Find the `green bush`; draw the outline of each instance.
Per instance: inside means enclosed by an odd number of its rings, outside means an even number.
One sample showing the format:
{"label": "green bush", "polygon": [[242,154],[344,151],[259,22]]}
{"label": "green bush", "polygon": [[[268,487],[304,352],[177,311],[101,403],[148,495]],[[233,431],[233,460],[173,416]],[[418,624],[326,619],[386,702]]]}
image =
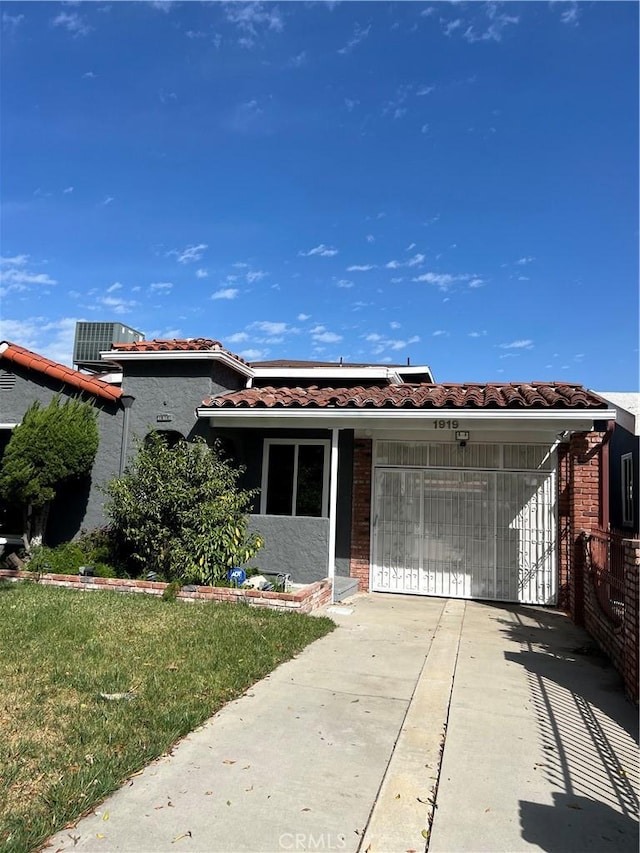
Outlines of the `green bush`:
{"label": "green bush", "polygon": [[138,572],[150,570],[167,579],[213,585],[226,578],[228,569],[251,560],[262,545],[261,537],[248,534],[246,516],[255,492],[240,489],[237,482],[242,472],[220,457],[217,447],[211,448],[201,439],[191,442],[181,441],[171,448],[159,434],[152,433],[138,448],[137,456],[120,477],[109,483],[106,489],[109,500],[105,508],[115,538]]}
{"label": "green bush", "polygon": [[81,566],[93,566],[93,576],[107,578],[116,577],[116,573],[112,566],[92,559],[90,554],[87,554],[80,543],[75,541],[61,544],[55,547],[39,546],[35,547],[27,566],[28,570],[40,574],[49,572],[54,574],[77,575]]}

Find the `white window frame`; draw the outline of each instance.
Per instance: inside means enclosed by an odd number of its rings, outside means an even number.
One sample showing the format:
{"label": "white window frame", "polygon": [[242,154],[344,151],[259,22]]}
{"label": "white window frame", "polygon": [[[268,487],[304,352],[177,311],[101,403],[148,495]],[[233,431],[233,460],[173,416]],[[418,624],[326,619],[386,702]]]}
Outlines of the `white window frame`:
{"label": "white window frame", "polygon": [[626,453],[621,456],[621,492],[622,522],[624,526],[628,526],[633,525],[634,517],[634,494],[633,471],[633,453]]}
{"label": "white window frame", "polygon": [[322,502],[321,517],[329,517],[330,448],[330,441],[326,439],[284,439],[264,439],[261,490],[260,514],[266,515],[270,447],[274,445],[290,445],[294,447],[293,489],[292,500],[292,510],[291,515],[283,517],[298,517],[296,512],[299,446],[320,445],[324,447],[322,494]]}

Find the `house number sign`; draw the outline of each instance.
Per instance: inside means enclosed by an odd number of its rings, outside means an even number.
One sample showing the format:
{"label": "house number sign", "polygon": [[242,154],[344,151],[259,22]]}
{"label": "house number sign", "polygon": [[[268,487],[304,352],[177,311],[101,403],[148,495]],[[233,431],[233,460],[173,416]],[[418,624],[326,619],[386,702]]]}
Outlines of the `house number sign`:
{"label": "house number sign", "polygon": [[162,413],[157,415],[156,420],[158,422],[171,422],[173,418],[173,415],[168,413]]}
{"label": "house number sign", "polygon": [[433,429],[440,429],[457,430],[459,426],[459,420],[445,420],[439,419],[433,421]]}

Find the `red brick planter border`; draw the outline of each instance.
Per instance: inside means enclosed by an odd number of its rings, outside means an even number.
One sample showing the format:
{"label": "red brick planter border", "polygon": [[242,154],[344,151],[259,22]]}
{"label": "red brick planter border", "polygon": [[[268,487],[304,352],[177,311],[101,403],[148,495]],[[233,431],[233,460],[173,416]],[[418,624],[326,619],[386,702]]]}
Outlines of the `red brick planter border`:
{"label": "red brick planter border", "polygon": [[[266,607],[280,611],[308,613],[330,602],[331,598],[331,586],[328,578],[311,584],[295,592],[287,593],[218,587],[199,586],[184,588],[177,593],[177,599],[187,601],[203,600],[208,601],[243,603],[253,607]],[[168,583],[116,578],[83,577],[76,575],[65,575],[49,573],[39,575],[33,572],[4,569],[0,569],[0,579],[15,581],[20,580],[30,580],[41,584],[90,591],[110,590],[115,592],[134,593],[161,596]]]}

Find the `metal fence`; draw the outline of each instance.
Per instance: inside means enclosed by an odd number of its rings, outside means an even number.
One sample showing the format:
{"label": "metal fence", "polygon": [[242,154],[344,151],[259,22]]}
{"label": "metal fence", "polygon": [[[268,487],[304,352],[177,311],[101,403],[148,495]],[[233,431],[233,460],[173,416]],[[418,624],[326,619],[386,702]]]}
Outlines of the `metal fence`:
{"label": "metal fence", "polygon": [[600,607],[614,625],[622,625],[624,614],[624,536],[616,532],[599,530],[591,533],[586,539],[588,567]]}

